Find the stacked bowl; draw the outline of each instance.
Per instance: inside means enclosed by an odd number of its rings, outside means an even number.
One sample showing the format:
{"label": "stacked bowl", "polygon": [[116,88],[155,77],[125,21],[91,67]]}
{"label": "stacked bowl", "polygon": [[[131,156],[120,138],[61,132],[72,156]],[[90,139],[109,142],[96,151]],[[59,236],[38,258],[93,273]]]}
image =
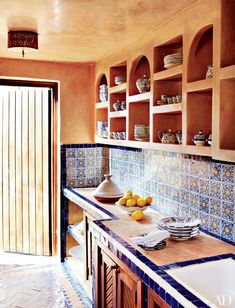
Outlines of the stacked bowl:
{"label": "stacked bowl", "polygon": [[170,239],[175,240],[187,240],[196,236],[199,234],[199,229],[201,222],[199,219],[188,218],[180,217],[168,217],[161,219],[158,224],[158,229],[162,230],[166,230],[169,231],[170,235]]}
{"label": "stacked bowl", "polygon": [[163,60],[164,62],[164,66],[165,68],[169,68],[183,63],[183,54],[181,53],[173,53],[175,54],[166,55]]}
{"label": "stacked bowl", "polygon": [[116,76],[114,79],[115,84],[118,85],[119,84],[127,82],[126,81],[126,76],[125,76],[119,75],[121,76]]}

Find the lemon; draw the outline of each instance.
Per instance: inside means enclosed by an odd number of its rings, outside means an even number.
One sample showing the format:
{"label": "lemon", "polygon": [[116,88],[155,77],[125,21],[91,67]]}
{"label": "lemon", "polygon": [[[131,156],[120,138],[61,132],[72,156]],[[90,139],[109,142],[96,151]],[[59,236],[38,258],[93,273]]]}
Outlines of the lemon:
{"label": "lemon", "polygon": [[128,190],[130,191],[126,191],[125,194],[131,194],[132,196],[132,191]]}
{"label": "lemon", "polygon": [[127,199],[123,197],[119,199],[118,202],[120,205],[126,205],[126,203]]}
{"label": "lemon", "polygon": [[146,205],[146,201],[142,198],[139,198],[137,201],[137,205],[140,206],[141,206],[141,207]]}
{"label": "lemon", "polygon": [[144,213],[140,210],[136,210],[133,214],[132,212],[131,218],[132,216],[132,219],[137,220],[135,221],[142,220],[144,217]]}
{"label": "lemon", "polygon": [[132,199],[132,193],[128,192],[129,193],[126,193],[124,197],[128,200],[128,199]]}
{"label": "lemon", "polygon": [[141,197],[137,194],[133,194],[132,197],[133,199],[137,200]]}
{"label": "lemon", "polygon": [[144,199],[147,204],[152,204],[153,200],[154,199],[150,196],[146,196]]}
{"label": "lemon", "polygon": [[126,203],[126,206],[131,206],[129,207],[134,206],[136,205],[136,200],[132,198],[133,199],[128,199]]}

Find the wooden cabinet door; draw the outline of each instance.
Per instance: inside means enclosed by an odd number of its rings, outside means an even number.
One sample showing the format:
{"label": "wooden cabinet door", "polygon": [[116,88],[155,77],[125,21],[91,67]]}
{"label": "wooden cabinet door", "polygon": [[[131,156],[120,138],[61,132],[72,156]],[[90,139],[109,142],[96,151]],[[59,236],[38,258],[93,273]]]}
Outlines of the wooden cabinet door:
{"label": "wooden cabinet door", "polygon": [[135,275],[132,275],[134,274],[128,275],[122,268],[118,268],[117,279],[117,307],[120,308],[138,308],[142,307],[142,284],[140,280],[136,277],[137,279],[130,277]]}
{"label": "wooden cabinet door", "polygon": [[90,225],[91,219],[87,214],[84,215],[85,227],[85,245],[86,249],[85,254],[85,266],[86,270],[85,274],[85,278],[91,285],[92,283],[92,233],[90,229]]}
{"label": "wooden cabinet door", "polygon": [[116,280],[117,266],[102,250],[100,253],[100,260],[99,271],[98,276],[99,274],[99,279],[97,289],[98,303],[98,307],[107,308],[116,308]]}
{"label": "wooden cabinet door", "polygon": [[168,304],[163,301],[157,294],[150,289],[148,289],[148,308],[169,308]]}

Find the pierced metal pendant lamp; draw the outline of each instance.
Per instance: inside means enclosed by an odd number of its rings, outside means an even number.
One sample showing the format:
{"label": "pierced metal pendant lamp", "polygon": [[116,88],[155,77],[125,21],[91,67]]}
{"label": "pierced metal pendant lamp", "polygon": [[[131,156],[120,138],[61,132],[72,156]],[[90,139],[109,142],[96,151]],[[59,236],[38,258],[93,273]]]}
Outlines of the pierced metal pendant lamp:
{"label": "pierced metal pendant lamp", "polygon": [[36,32],[21,30],[16,30],[12,31],[8,31],[8,48],[18,52],[21,52],[23,57],[24,57],[25,53],[32,52],[38,50],[38,35]]}

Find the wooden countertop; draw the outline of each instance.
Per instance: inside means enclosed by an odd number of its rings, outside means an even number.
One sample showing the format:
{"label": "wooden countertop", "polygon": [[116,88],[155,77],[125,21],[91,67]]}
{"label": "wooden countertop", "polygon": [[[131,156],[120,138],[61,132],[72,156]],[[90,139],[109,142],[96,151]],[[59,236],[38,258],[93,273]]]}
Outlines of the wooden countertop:
{"label": "wooden countertop", "polygon": [[[196,237],[186,241],[175,241],[168,239],[166,248],[154,251],[147,251],[139,247],[129,239],[130,238],[150,231],[156,227],[157,223],[162,216],[156,211],[150,210],[146,210],[144,219],[140,221],[135,221],[124,211],[123,211],[112,203],[102,203],[97,201],[92,194],[94,188],[77,188],[71,190],[78,193],[96,204],[102,209],[109,212],[119,218],[118,220],[111,220],[103,221],[103,224],[134,247],[153,262],[158,265],[164,265],[209,257],[224,254],[231,253],[235,254],[235,247],[227,243],[217,239],[202,232]],[[85,210],[91,211],[90,214],[95,215],[96,209],[91,207]],[[100,219],[100,213],[95,217]],[[81,201],[79,197],[79,203]]]}

